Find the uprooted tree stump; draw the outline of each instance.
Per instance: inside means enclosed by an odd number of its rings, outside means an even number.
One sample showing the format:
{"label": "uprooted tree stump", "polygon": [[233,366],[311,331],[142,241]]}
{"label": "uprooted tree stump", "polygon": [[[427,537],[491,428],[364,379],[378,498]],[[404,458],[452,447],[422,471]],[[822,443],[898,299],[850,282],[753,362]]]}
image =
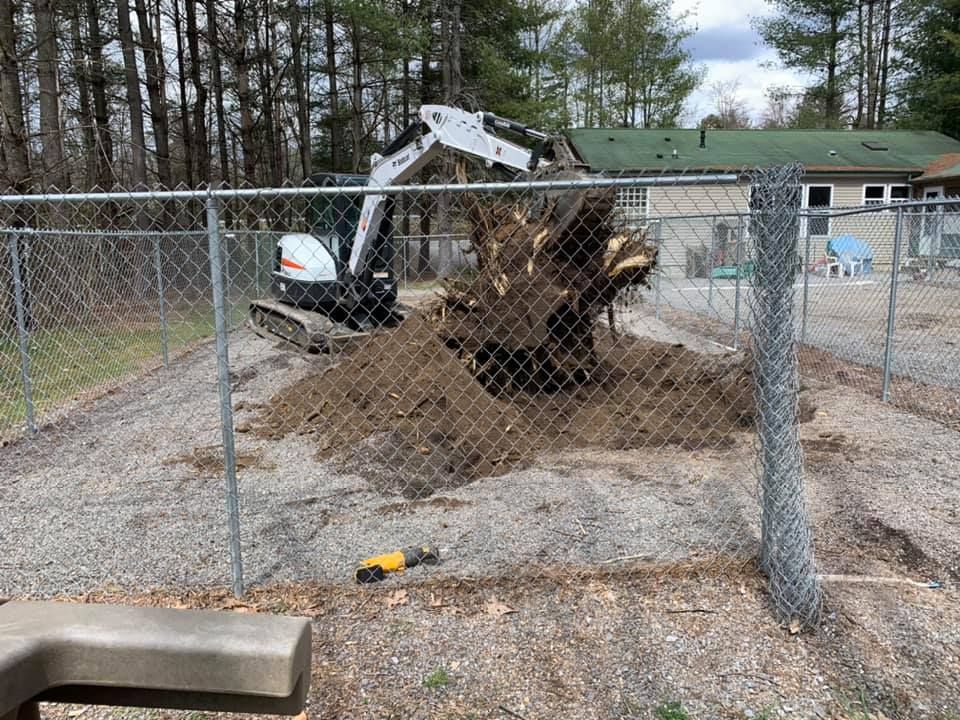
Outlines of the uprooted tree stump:
{"label": "uprooted tree stump", "polygon": [[445,282],[440,300],[429,314],[437,334],[449,347],[455,348],[477,378],[492,391],[514,390],[551,392],[573,383],[586,383],[597,365],[593,333],[600,312],[611,306],[619,291],[632,286],[649,286],[649,275],[656,263],[656,247],[648,241],[645,230],[617,229],[613,216],[615,189],[553,191],[548,194],[539,214],[515,205],[473,203],[470,211],[472,224],[471,243],[477,258],[478,274],[469,280],[455,279]]}

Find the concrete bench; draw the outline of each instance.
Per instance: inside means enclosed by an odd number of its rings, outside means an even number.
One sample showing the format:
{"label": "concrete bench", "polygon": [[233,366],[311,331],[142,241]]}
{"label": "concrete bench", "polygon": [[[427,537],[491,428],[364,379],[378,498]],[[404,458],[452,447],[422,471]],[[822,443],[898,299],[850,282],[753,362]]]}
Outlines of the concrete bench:
{"label": "concrete bench", "polygon": [[0,606],[0,720],[37,717],[35,702],[44,701],[212,711],[295,715],[303,709],[310,682],[311,646],[310,623],[307,619],[223,612],[41,602],[9,602]]}

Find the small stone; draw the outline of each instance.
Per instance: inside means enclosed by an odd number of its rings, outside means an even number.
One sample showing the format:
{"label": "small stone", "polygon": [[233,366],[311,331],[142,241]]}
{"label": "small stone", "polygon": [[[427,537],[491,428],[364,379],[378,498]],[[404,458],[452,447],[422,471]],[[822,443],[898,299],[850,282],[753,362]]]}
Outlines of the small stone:
{"label": "small stone", "polygon": [[668,635],[666,638],[666,642],[671,643],[677,642],[679,639],[677,636],[673,635]]}
{"label": "small stone", "polygon": [[743,714],[745,718],[754,718],[755,716],[755,712],[751,709],[748,708],[743,711]]}
{"label": "small stone", "polygon": [[392,664],[397,665],[399,664],[399,660],[398,657],[394,656],[393,655],[390,659],[392,663]]}

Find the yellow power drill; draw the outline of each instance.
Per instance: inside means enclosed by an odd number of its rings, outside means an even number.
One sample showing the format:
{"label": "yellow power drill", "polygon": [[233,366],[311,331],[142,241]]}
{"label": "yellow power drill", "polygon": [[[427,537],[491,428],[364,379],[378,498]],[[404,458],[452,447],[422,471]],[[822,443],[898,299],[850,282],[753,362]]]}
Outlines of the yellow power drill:
{"label": "yellow power drill", "polygon": [[388,573],[401,572],[408,568],[421,564],[436,564],[440,562],[439,550],[428,545],[424,545],[373,557],[361,561],[355,571],[355,578],[358,583],[369,583],[382,581]]}

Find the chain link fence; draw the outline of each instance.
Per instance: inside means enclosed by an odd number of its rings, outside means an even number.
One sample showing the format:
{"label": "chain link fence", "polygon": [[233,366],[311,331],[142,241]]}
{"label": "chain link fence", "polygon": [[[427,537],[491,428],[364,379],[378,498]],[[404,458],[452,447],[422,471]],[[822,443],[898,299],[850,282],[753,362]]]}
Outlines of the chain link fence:
{"label": "chain link fence", "polygon": [[[285,581],[353,582],[357,561],[400,548],[431,546],[442,564],[403,574],[403,583],[420,578],[651,573],[692,564],[719,567],[760,558],[778,617],[816,625],[821,607],[798,437],[799,369],[909,405],[914,387],[955,400],[955,346],[937,336],[956,304],[949,205],[914,205],[812,213],[799,208],[799,167],[731,174],[416,186],[383,189],[389,210],[362,273],[346,273],[364,196],[375,191],[363,187],[3,197],[0,216],[0,474],[19,479],[2,487],[12,512],[2,519],[24,550],[0,562],[0,592],[46,594],[116,586],[197,586],[230,583],[238,594],[251,584]],[[915,323],[931,313],[926,334]],[[817,235],[829,215],[829,237]]]}
{"label": "chain link fence", "polygon": [[[955,201],[943,200],[887,205],[798,211],[798,252],[795,262],[796,335],[801,370],[806,377],[826,378],[844,387],[878,397],[904,409],[955,427],[960,420],[958,324],[960,309],[960,214],[954,211]],[[749,213],[699,215],[700,232],[661,247],[661,265],[652,290],[645,294],[660,318],[734,348],[741,346],[749,322],[748,301],[756,272]],[[695,220],[689,217],[660,217],[660,233],[665,237],[681,237],[684,224]]]}

